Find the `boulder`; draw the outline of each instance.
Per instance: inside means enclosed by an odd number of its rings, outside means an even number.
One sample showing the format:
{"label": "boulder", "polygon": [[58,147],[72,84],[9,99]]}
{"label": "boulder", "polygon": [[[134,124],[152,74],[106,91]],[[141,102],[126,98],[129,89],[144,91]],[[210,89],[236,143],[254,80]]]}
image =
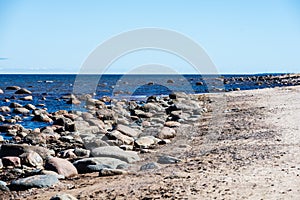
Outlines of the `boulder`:
{"label": "boulder", "polygon": [[61,194],[58,194],[54,196],[51,197],[50,200],[76,200],[78,199],[73,196],[69,194],[63,194],[65,193]]}
{"label": "boulder", "polygon": [[77,175],[78,173],[76,168],[72,163],[65,159],[54,157],[50,157],[46,159],[45,168],[46,169],[54,171],[58,173],[59,174],[63,175],[67,178]]}
{"label": "boulder", "polygon": [[24,153],[27,153],[33,151],[37,153],[44,159],[49,156],[52,155],[54,155],[54,151],[53,150],[49,150],[43,147],[37,146],[32,146],[24,144],[4,144],[1,146],[0,153],[0,157],[11,156],[19,156]]}
{"label": "boulder", "polygon": [[158,143],[158,141],[155,137],[151,136],[144,136],[142,137],[141,137],[135,140],[135,143],[138,147],[143,148],[149,148]]}
{"label": "boulder", "polygon": [[173,121],[167,121],[166,123],[165,121],[165,126],[172,128],[175,127],[179,127],[181,124],[179,122]]}
{"label": "boulder", "polygon": [[22,88],[18,90],[14,93],[17,94],[32,94],[32,92],[27,89],[23,88]]}
{"label": "boulder", "polygon": [[19,108],[24,107],[20,104],[15,102],[11,102],[13,103],[10,103],[9,107],[12,108]]}
{"label": "boulder", "polygon": [[107,157],[114,158],[130,163],[141,160],[140,159],[140,158],[136,152],[130,151],[125,151],[115,146],[108,146],[104,147],[99,147],[94,149],[93,148],[91,152],[93,156],[98,157]]}
{"label": "boulder", "polygon": [[4,167],[12,166],[15,167],[21,167],[21,161],[19,157],[13,156],[5,156],[7,157],[2,157],[2,162]]}
{"label": "boulder", "polygon": [[9,184],[10,189],[15,190],[25,190],[31,188],[40,188],[49,187],[59,182],[58,178],[54,175],[34,175],[36,176],[32,176],[25,178],[23,178],[12,181],[10,185]]}
{"label": "boulder", "polygon": [[163,164],[175,164],[181,162],[181,160],[177,158],[170,156],[160,156],[158,160],[158,163]]}
{"label": "boulder", "polygon": [[119,124],[116,129],[126,135],[132,137],[138,137],[139,133],[135,130],[127,126]]}
{"label": "boulder", "polygon": [[107,134],[109,138],[110,137],[114,139],[120,140],[123,144],[129,145],[133,144],[134,140],[133,138],[123,134],[119,131],[115,130],[111,132],[110,132]]}
{"label": "boulder", "polygon": [[10,191],[10,190],[7,186],[6,182],[0,180],[0,191]]}
{"label": "boulder", "polygon": [[22,88],[18,86],[8,86],[8,88],[7,86],[5,90],[18,90]]}
{"label": "boulder", "polygon": [[148,163],[141,166],[140,169],[141,171],[154,169],[158,169],[159,167],[159,165],[157,163],[153,162],[149,163]]}
{"label": "boulder", "polygon": [[23,108],[15,108],[13,112],[17,114],[19,114],[26,115],[30,113],[30,110],[27,109],[22,107]]}
{"label": "boulder", "polygon": [[29,151],[31,152],[24,153],[20,155],[21,161],[22,164],[25,165],[35,167],[42,167],[43,165],[43,160],[41,156],[37,153],[33,151]]}
{"label": "boulder", "polygon": [[37,121],[41,122],[52,123],[53,121],[50,117],[45,114],[39,114],[41,115],[36,115],[30,120],[33,121]]}
{"label": "boulder", "polygon": [[29,110],[35,110],[37,108],[32,104],[26,104],[24,107]]}
{"label": "boulder", "polygon": [[168,127],[164,127],[158,134],[157,137],[161,139],[167,139],[174,138],[176,135],[176,131],[173,129]]}
{"label": "boulder", "polygon": [[99,175],[100,177],[105,176],[111,176],[120,175],[124,175],[128,174],[128,172],[124,170],[118,169],[113,169],[103,168],[105,169],[101,169],[99,173]]}
{"label": "boulder", "polygon": [[30,94],[30,96],[21,97],[20,100],[27,101],[32,101],[33,99],[33,98]]}
{"label": "boulder", "polygon": [[115,169],[119,166],[122,165],[126,165],[127,163],[118,159],[105,157],[89,157],[91,158],[86,158],[75,161],[73,164],[77,169],[79,173],[87,173],[94,172],[94,169],[97,168],[99,169],[104,167],[106,168],[110,168]]}
{"label": "boulder", "polygon": [[0,108],[0,112],[8,113],[11,112],[11,111],[10,107],[6,106],[1,106]]}

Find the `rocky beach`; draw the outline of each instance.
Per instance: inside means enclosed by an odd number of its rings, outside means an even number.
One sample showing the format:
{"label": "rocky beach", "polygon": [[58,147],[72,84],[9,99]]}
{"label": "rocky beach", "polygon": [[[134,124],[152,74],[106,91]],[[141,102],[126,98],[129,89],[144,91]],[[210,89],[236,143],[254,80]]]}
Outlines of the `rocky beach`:
{"label": "rocky beach", "polygon": [[[73,106],[73,110],[47,109],[47,93],[39,94],[33,93],[29,88],[11,84],[0,91],[6,104],[0,107],[1,134],[0,139],[0,199],[212,199],[297,199],[300,194],[299,130],[300,88],[300,75],[296,74],[287,75],[265,76],[219,77],[218,81],[223,81],[224,88],[214,88],[215,93],[195,94],[187,94],[183,92],[177,92],[166,95],[149,95],[145,100],[133,100],[104,96],[97,98],[89,94],[83,95],[65,94],[54,100]],[[28,128],[21,125],[24,120],[30,125],[39,124],[33,128]],[[263,89],[247,90],[247,84]],[[175,81],[166,80],[171,85]],[[80,104],[85,109],[77,109]],[[204,85],[198,81],[195,85]],[[40,101],[34,101],[37,95]]]}

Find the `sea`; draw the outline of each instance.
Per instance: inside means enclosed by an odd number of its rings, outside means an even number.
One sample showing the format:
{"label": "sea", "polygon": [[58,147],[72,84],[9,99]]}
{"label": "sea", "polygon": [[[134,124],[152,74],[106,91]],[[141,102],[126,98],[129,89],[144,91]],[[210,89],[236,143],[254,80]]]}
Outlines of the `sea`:
{"label": "sea", "polygon": [[[145,101],[149,96],[156,95],[167,95],[173,92],[182,92],[199,94],[200,93],[223,92],[239,89],[240,90],[259,89],[269,87],[282,86],[278,84],[263,83],[258,85],[256,81],[232,81],[226,84],[223,83],[223,78],[238,80],[248,77],[257,77],[271,75],[282,75],[280,74],[264,74],[242,75],[238,74],[214,75],[196,75],[192,74],[178,75],[129,75],[115,74],[95,75],[57,74],[53,75],[47,74],[2,74],[0,77],[0,88],[5,92],[0,95],[0,106],[9,106],[11,102],[16,102],[25,105],[29,103],[42,108],[47,108],[47,112],[54,112],[58,110],[66,110],[70,111],[75,108],[60,97],[65,95],[76,94],[90,94],[95,98],[99,98],[104,96],[108,96],[119,99],[127,98],[139,101]],[[33,101],[26,101],[20,100],[20,97],[27,95],[16,95],[14,90],[4,90],[9,86],[18,86],[32,91]],[[22,122],[17,122],[27,128],[33,129],[46,126],[47,124],[40,122],[35,122],[31,121],[32,115],[24,117]],[[16,114],[10,113],[0,113],[6,118],[11,118]],[[75,109],[85,109],[83,104]],[[9,138],[2,133],[0,134],[6,138]],[[3,100],[9,99],[9,102]],[[4,122],[0,122],[1,126]]]}

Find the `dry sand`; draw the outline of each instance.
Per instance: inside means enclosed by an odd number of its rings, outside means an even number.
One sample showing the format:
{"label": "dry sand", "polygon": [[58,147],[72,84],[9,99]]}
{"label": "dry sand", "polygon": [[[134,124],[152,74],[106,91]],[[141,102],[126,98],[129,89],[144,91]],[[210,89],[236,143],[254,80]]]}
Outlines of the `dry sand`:
{"label": "dry sand", "polygon": [[156,156],[164,154],[171,155],[181,158],[184,162],[171,165],[161,165],[161,169],[146,171],[137,171],[133,174],[111,177],[98,177],[97,173],[82,175],[71,180],[63,180],[62,183],[52,188],[44,189],[33,189],[19,193],[3,194],[0,198],[5,199],[13,198],[17,195],[19,199],[41,199],[45,200],[58,193],[68,193],[80,199],[300,199],[300,86],[279,88],[245,91],[240,91],[223,94],[211,94],[212,100],[223,105],[218,112],[210,112],[204,115],[200,122],[195,122],[194,126],[184,125],[179,130],[180,135],[170,144],[163,147],[153,154],[142,154],[144,160],[131,169],[134,170],[144,163],[157,160]]}

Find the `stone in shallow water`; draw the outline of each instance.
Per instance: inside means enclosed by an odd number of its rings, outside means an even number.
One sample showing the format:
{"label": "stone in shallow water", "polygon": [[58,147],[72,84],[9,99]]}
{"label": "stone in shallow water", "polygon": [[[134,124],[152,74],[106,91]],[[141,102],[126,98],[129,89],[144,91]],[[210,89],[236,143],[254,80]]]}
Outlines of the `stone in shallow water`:
{"label": "stone in shallow water", "polygon": [[140,159],[140,158],[136,152],[130,151],[125,151],[115,146],[108,146],[104,147],[100,147],[93,149],[92,150],[92,155],[96,157],[107,157],[114,158],[130,163],[141,160]]}
{"label": "stone in shallow water", "polygon": [[27,89],[23,88],[22,88],[18,90],[14,93],[17,94],[32,94],[32,92]]}
{"label": "stone in shallow water", "polygon": [[30,188],[40,188],[49,187],[59,182],[57,176],[51,175],[34,175],[36,176],[31,176],[26,178],[22,178],[17,180],[12,181],[10,185],[8,186],[13,190],[24,190]]}
{"label": "stone in shallow water", "polygon": [[177,158],[170,156],[160,156],[157,162],[161,164],[173,164],[181,162],[181,160]]}

